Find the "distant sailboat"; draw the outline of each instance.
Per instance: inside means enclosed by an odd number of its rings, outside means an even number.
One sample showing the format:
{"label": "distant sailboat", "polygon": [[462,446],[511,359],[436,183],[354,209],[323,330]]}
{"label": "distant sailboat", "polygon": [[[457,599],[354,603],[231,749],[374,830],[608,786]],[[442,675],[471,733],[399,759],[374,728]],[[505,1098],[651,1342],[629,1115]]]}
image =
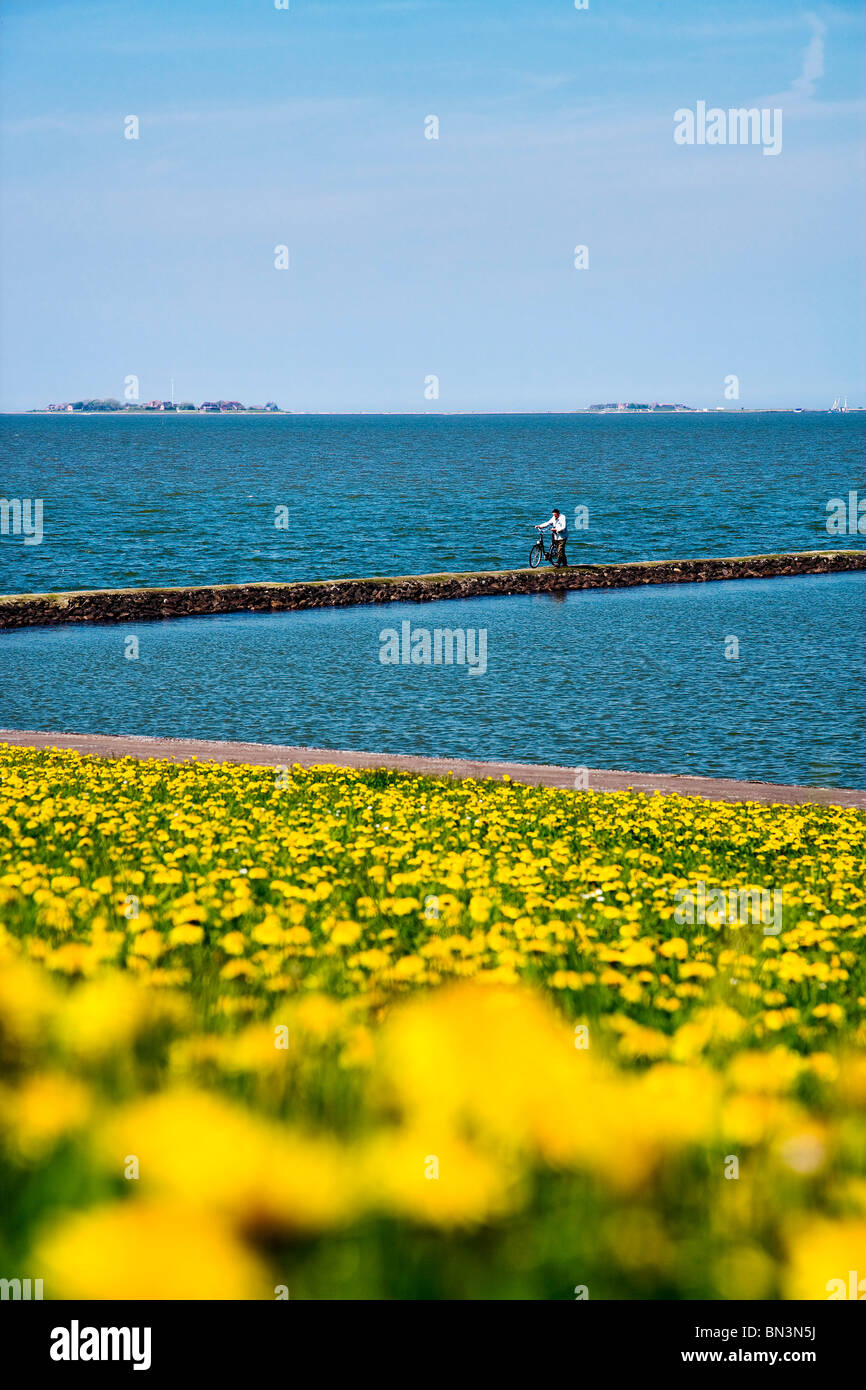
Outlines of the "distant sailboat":
{"label": "distant sailboat", "polygon": [[829,409],[831,413],[847,413],[848,409],[847,400],[847,396],[845,396],[843,403],[838,396],[837,396]]}

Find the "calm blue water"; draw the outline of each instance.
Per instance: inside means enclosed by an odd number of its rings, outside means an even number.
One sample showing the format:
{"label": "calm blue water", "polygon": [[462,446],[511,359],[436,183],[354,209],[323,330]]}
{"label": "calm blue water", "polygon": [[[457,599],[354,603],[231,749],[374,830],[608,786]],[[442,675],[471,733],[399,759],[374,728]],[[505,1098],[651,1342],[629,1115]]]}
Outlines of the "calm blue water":
{"label": "calm blue water", "polygon": [[[866,498],[866,414],[701,415],[618,418],[577,416],[423,417],[0,417],[0,496],[44,499],[43,544],[25,547],[22,537],[0,536],[0,592],[243,581],[509,567],[526,564],[533,522],[546,520],[555,504],[573,521],[576,506],[589,507],[590,530],[572,538],[571,557],[591,561],[725,555],[866,545],[866,536],[828,536],[826,501],[856,488]],[[289,530],[275,529],[275,507],[288,507]]]}
{"label": "calm blue water", "polygon": [[[826,785],[865,786],[863,621],[866,573],[763,581],[744,581],[409,605],[399,604],[269,615],[241,615],[111,627],[74,626],[13,631],[0,636],[0,727],[216,738],[465,757],[498,758],[652,772],[679,772]],[[382,665],[380,633],[406,620],[414,627],[487,629],[487,672],[472,676],[467,665]],[[129,636],[139,638],[138,660],[123,656]],[[724,650],[733,636],[739,641],[739,660],[726,660]]]}

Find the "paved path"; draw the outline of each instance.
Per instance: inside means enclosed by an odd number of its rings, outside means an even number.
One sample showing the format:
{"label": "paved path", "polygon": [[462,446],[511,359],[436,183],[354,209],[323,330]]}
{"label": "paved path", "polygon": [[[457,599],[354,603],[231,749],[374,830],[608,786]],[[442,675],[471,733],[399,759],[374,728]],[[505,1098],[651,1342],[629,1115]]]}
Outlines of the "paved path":
{"label": "paved path", "polygon": [[[0,742],[25,747],[70,749],[97,756],[213,761],[272,766],[304,766],[330,765],[368,769],[385,768],[437,776],[452,773],[455,777],[500,779],[506,776],[519,783],[573,789],[577,767],[437,758],[252,743],[127,736],[74,734],[0,729]],[[719,801],[793,804],[814,803],[866,808],[866,789],[835,789],[740,781],[693,776],[635,773],[587,769],[588,788],[595,791],[626,791],[693,796]]]}

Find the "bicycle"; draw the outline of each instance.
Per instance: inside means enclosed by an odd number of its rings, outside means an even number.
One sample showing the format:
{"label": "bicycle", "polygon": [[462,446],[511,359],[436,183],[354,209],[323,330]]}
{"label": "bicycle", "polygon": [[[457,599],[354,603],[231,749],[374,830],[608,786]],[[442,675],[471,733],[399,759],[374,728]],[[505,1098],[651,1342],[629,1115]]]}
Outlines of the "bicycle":
{"label": "bicycle", "polygon": [[530,552],[529,562],[531,568],[537,568],[543,560],[554,566],[559,565],[560,561],[558,543],[552,533],[549,549],[545,549],[545,536],[541,527],[536,526],[538,537]]}

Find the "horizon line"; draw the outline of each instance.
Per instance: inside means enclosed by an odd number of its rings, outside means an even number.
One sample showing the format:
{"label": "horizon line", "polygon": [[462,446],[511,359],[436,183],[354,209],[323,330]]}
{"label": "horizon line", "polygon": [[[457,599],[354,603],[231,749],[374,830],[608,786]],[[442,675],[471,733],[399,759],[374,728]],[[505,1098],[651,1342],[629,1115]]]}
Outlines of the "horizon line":
{"label": "horizon line", "polygon": [[502,416],[526,417],[543,416],[599,415],[622,416],[646,415],[705,414],[734,416],[759,413],[806,413],[829,414],[864,413],[866,406],[848,406],[840,411],[827,406],[785,406],[763,405],[733,409],[717,406],[670,409],[597,409],[583,407],[566,410],[456,410],[452,411],[366,410],[297,410],[283,409],[267,411],[249,408],[230,411],[204,411],[197,407],[192,410],[78,410],[74,411],[52,410],[43,407],[0,411],[0,417],[10,417],[42,415],[60,419],[75,416],[126,418],[132,415],[179,418],[252,415],[268,417],[281,416],[369,418],[397,417],[404,418],[423,418],[473,416],[497,417]]}

